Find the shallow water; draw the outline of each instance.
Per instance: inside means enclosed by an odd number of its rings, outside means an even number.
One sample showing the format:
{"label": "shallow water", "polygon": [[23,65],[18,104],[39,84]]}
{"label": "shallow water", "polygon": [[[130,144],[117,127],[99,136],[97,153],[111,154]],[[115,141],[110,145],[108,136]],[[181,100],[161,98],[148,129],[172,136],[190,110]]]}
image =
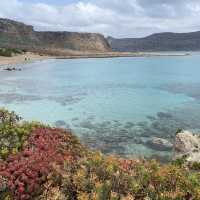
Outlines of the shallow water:
{"label": "shallow water", "polygon": [[69,128],[73,130],[75,134],[79,136],[83,142],[93,148],[99,149],[106,153],[115,153],[126,156],[142,156],[149,157],[154,156],[166,158],[171,155],[171,151],[158,151],[149,147],[145,142],[154,137],[161,137],[173,142],[176,130],[179,128],[192,129],[200,129],[200,65],[200,55],[190,55],[192,56],[163,57],[128,58],[90,59],[62,60],[51,60],[34,63],[26,65],[22,71],[10,72],[0,71],[0,105],[17,112],[25,119],[40,121],[61,127]]}

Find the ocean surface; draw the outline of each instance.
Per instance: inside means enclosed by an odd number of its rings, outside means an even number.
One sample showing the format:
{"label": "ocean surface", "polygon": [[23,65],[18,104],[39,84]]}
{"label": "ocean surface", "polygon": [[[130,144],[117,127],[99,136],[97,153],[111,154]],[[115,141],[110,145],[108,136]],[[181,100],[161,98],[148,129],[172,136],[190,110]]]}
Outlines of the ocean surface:
{"label": "ocean surface", "polygon": [[85,59],[63,60],[55,60],[53,59],[24,65],[21,71],[0,71],[0,106],[15,111],[25,119],[28,120],[41,121],[59,127],[70,129],[87,145],[92,148],[100,150],[106,153],[113,153],[125,156],[142,156],[150,158],[155,157],[165,160],[169,158],[172,154],[171,150],[166,151],[154,149],[148,142],[154,137],[164,138],[173,143],[177,129],[191,129],[197,131],[200,129],[200,55],[196,54],[188,56],[170,56],[127,58]]}

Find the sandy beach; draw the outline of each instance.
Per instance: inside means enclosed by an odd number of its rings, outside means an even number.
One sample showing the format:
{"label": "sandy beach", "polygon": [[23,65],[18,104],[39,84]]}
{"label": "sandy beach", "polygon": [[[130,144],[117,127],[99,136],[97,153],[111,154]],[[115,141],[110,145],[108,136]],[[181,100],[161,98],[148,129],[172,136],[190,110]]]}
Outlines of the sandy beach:
{"label": "sandy beach", "polygon": [[84,52],[86,53],[80,52],[71,54],[67,54],[70,52],[66,52],[66,55],[63,54],[54,56],[49,55],[40,55],[36,53],[27,52],[27,53],[21,55],[17,55],[10,57],[6,57],[0,56],[0,68],[5,67],[12,67],[12,65],[23,64],[30,63],[36,61],[41,61],[43,60],[55,58],[56,59],[69,59],[88,58],[103,58],[122,57],[140,57],[159,56],[184,56],[187,54],[183,53],[158,53],[154,52],[150,53],[140,52],[114,52],[98,53]]}
{"label": "sandy beach", "polygon": [[4,66],[8,66],[9,67],[13,65],[20,64],[30,63],[31,62],[43,60],[53,58],[49,56],[41,56],[41,55],[29,52],[26,53],[21,55],[18,55],[10,57],[6,57],[0,56],[0,67]]}

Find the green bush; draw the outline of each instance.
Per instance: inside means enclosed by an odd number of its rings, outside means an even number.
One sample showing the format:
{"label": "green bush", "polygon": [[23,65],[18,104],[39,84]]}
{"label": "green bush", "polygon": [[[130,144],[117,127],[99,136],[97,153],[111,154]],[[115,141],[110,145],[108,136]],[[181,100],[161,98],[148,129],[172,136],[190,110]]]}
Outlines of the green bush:
{"label": "green bush", "polygon": [[0,56],[11,57],[16,54],[21,54],[25,53],[25,50],[23,50],[12,48],[0,48]]}
{"label": "green bush", "polygon": [[4,49],[0,49],[0,56],[11,57],[12,56],[12,52],[8,50]]}
{"label": "green bush", "polygon": [[33,127],[36,126],[36,123],[31,123],[20,121],[23,119],[17,115],[13,112],[10,112],[4,109],[0,109],[0,159],[1,159],[5,160],[9,154],[14,154],[21,150],[23,143],[25,142]]}

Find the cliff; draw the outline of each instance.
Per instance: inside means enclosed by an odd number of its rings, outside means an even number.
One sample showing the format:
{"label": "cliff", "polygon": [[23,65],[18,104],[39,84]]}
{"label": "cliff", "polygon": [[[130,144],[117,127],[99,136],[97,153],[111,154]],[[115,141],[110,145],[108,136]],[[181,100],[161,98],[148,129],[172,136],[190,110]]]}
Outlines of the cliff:
{"label": "cliff", "polygon": [[7,19],[0,19],[0,47],[4,47],[21,48],[32,51],[39,50],[43,51],[46,49],[52,50],[57,50],[61,51],[61,50],[84,51],[102,52],[111,51],[110,47],[107,41],[103,35],[94,33],[87,33],[65,32],[44,32],[34,31],[33,26],[26,25],[22,23]]}
{"label": "cliff", "polygon": [[136,51],[187,51],[199,51],[200,49],[200,31],[196,32],[186,33],[161,33],[153,34],[149,36],[142,38],[127,38],[117,39],[112,37],[108,37],[108,41],[113,50],[118,51],[129,51],[127,52]]}

